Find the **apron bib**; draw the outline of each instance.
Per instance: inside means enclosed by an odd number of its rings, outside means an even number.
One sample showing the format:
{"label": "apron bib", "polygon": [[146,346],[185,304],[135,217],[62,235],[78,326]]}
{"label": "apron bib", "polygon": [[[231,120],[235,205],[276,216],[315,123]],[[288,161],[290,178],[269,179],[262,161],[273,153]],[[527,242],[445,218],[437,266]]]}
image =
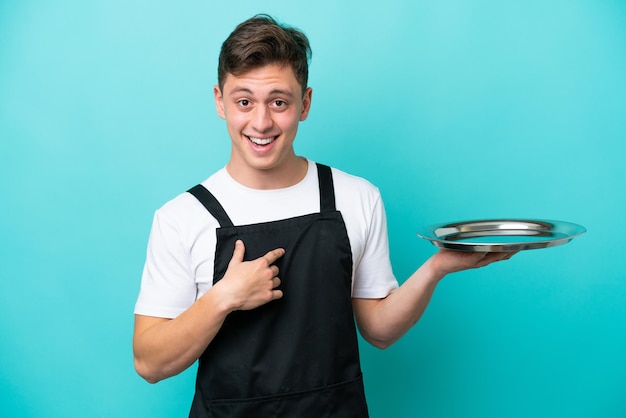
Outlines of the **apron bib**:
{"label": "apron bib", "polygon": [[229,314],[217,335],[199,359],[195,396],[189,417],[231,418],[236,417],[313,417],[363,418],[368,416],[360,365],[356,329],[352,310],[351,289],[352,260],[350,245],[342,215],[336,210],[332,174],[329,167],[317,164],[320,190],[320,212],[283,220],[235,227],[220,204],[208,190],[199,184],[190,190],[219,222],[215,259],[214,284],[224,276],[237,239],[242,239],[246,248],[245,260],[253,260],[278,247],[286,249],[285,255],[277,261],[283,297],[250,311],[237,311]]}

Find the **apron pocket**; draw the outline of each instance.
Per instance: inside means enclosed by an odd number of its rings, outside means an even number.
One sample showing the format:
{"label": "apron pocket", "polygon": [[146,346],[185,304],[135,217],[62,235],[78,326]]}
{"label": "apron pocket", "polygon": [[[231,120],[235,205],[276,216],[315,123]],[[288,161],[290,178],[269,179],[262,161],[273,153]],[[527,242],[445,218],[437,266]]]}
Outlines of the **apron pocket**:
{"label": "apron pocket", "polygon": [[214,400],[208,402],[209,418],[248,418],[252,417],[267,418],[281,418],[286,417],[309,418],[363,418],[368,417],[367,407],[364,395],[362,376],[358,377],[349,381],[314,389],[308,391],[244,399],[236,399]]}

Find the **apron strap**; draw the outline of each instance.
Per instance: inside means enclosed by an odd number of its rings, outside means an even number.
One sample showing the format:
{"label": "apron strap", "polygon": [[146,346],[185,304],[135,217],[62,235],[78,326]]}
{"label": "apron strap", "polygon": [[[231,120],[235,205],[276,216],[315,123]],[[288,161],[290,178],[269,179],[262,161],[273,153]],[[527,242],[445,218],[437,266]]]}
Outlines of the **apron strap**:
{"label": "apron strap", "polygon": [[219,223],[221,227],[230,227],[234,225],[221,205],[211,192],[202,185],[198,184],[187,191],[197,198],[210,213]]}
{"label": "apron strap", "polygon": [[331,169],[330,167],[322,164],[316,163],[318,172],[318,178],[320,193],[320,212],[330,212],[336,210],[335,203],[335,198],[333,181]]}
{"label": "apron strap", "polygon": [[[212,193],[202,185],[198,184],[187,191],[191,194],[204,206],[219,223],[221,227],[230,227],[234,225],[222,206]],[[336,210],[334,188],[332,174],[330,167],[322,164],[316,163],[317,167],[320,196],[320,212],[330,212]]]}

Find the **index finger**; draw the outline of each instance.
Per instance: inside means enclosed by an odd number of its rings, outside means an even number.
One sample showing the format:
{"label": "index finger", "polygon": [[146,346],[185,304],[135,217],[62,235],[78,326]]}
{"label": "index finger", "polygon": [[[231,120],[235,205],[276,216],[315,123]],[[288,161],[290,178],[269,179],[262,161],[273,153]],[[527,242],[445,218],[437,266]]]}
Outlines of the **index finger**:
{"label": "index finger", "polygon": [[277,248],[266,253],[262,258],[263,258],[268,261],[268,264],[272,264],[281,257],[285,254],[285,250],[281,248]]}

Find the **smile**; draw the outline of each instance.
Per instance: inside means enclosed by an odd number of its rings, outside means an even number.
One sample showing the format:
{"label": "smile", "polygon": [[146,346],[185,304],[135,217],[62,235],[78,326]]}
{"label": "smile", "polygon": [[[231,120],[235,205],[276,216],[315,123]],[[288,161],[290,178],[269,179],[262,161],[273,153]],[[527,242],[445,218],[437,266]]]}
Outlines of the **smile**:
{"label": "smile", "polygon": [[263,138],[251,137],[247,137],[250,141],[256,145],[267,145],[274,141],[274,140],[278,137],[274,136],[273,137]]}

